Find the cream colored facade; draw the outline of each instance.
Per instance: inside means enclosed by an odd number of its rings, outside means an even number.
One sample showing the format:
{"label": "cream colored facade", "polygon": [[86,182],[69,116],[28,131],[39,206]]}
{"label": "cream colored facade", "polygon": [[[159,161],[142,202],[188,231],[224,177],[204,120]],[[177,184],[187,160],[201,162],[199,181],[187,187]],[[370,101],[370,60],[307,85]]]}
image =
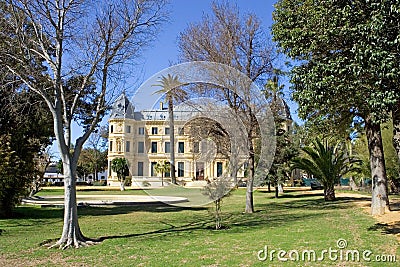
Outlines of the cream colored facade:
{"label": "cream colored facade", "polygon": [[[170,140],[168,111],[161,106],[160,109],[136,111],[123,93],[114,103],[109,121],[108,183],[112,186],[120,186],[116,175],[111,168],[111,161],[115,158],[126,158],[129,166],[129,175],[132,179],[132,186],[142,187],[146,184],[152,186],[161,186],[161,174],[155,171],[155,163],[169,161],[170,155],[169,146]],[[175,129],[175,165],[177,181],[182,184],[201,182],[218,177],[228,172],[228,158],[218,153],[208,155],[211,150],[210,146],[203,139],[202,143],[195,142],[189,134],[190,130],[187,121],[195,115],[193,110],[175,109],[174,113]],[[279,115],[286,120],[282,125],[282,130],[287,131],[291,130],[292,121],[289,109],[285,101],[281,98]],[[244,179],[244,164],[237,173],[238,180]],[[244,163],[247,155],[243,155],[239,157]]]}
{"label": "cream colored facade", "polygon": [[[111,161],[115,158],[123,157],[127,159],[132,180],[132,186],[143,186],[145,181],[153,186],[161,185],[161,174],[156,172],[154,168],[158,162],[169,161],[170,155],[170,141],[169,130],[168,111],[164,109],[154,110],[134,111],[134,108],[124,94],[115,101],[109,121],[108,183],[108,185],[115,186],[119,185],[116,173],[111,170]],[[175,129],[175,160],[176,176],[178,181],[186,183],[194,181],[202,181],[220,176],[227,170],[227,159],[217,153],[213,157],[209,159],[203,156],[207,149],[206,144],[195,144],[189,136],[185,119],[190,111],[178,110],[174,110]],[[243,177],[243,170],[238,174]]]}

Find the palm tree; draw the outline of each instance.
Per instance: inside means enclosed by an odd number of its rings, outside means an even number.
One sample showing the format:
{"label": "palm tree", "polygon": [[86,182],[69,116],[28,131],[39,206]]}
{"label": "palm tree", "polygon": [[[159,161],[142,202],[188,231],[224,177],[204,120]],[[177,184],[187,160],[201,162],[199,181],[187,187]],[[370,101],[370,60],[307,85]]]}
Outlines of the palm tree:
{"label": "palm tree", "polygon": [[325,201],[335,200],[335,196],[334,185],[338,183],[341,176],[345,175],[345,174],[359,169],[358,165],[360,161],[353,157],[349,157],[344,150],[341,142],[337,142],[333,145],[330,144],[328,139],[321,140],[317,138],[311,143],[313,145],[302,148],[302,150],[306,155],[303,157],[298,157],[292,160],[293,163],[292,168],[299,168],[313,175],[316,179],[320,181],[324,187],[324,197]]}
{"label": "palm tree", "polygon": [[171,180],[173,184],[177,184],[176,180],[175,171],[175,146],[174,123],[174,116],[173,109],[174,101],[182,101],[187,97],[187,93],[183,90],[178,88],[183,85],[179,80],[178,76],[169,74],[166,76],[161,76],[161,78],[156,85],[163,88],[153,93],[158,94],[166,94],[166,101],[168,104],[169,121],[170,135],[170,166]]}
{"label": "palm tree", "polygon": [[124,184],[125,186],[125,180],[126,176],[128,173],[128,167],[127,160],[124,158],[114,158],[111,162],[111,168],[115,173],[116,171],[118,179],[120,182],[120,187],[121,191],[124,191],[125,189]]}
{"label": "palm tree", "polygon": [[156,172],[161,174],[162,180],[162,186],[164,186],[164,178],[166,173],[170,172],[170,166],[171,166],[169,162],[165,161],[161,162],[158,162],[155,166],[155,170]]}

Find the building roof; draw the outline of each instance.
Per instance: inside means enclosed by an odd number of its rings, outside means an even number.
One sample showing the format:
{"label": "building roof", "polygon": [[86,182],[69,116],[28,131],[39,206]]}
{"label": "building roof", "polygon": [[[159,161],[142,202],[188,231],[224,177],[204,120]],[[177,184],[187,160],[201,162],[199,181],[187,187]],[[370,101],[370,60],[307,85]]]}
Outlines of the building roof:
{"label": "building roof", "polygon": [[[169,115],[168,110],[164,108],[160,109],[145,110],[139,111],[135,111],[135,109],[126,96],[123,92],[115,101],[112,106],[111,112],[110,119],[118,118],[122,118],[133,119],[139,121],[161,121],[169,119]],[[174,119],[184,121],[194,117],[199,112],[194,108],[185,104],[181,104],[174,107]]]}
{"label": "building roof", "polygon": [[115,101],[112,106],[111,114],[110,117],[111,119],[116,118],[123,118],[134,119],[134,107],[130,102],[124,92],[115,100]]}
{"label": "building roof", "polygon": [[[164,108],[158,109],[135,111],[135,108],[123,92],[115,101],[112,106],[112,110],[111,112],[110,119],[119,118],[133,119],[139,121],[158,121],[169,120],[169,115],[168,110]],[[185,121],[190,119],[201,113],[192,106],[184,104],[181,104],[174,107],[174,120]],[[289,107],[285,100],[279,96],[277,98],[278,114],[283,119],[288,120],[292,120]]]}
{"label": "building roof", "polygon": [[277,99],[277,105],[279,109],[278,111],[278,115],[283,119],[288,120],[292,120],[289,107],[285,100],[281,97],[278,96]]}

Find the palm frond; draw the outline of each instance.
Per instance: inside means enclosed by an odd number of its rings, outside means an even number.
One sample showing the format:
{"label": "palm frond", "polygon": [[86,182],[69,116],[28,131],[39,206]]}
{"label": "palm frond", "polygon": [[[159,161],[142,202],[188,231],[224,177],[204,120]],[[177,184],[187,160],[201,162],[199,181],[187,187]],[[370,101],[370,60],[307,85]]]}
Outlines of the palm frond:
{"label": "palm frond", "polygon": [[177,75],[173,75],[169,74],[166,76],[163,75],[158,81],[158,84],[151,85],[156,87],[160,87],[163,88],[152,93],[155,94],[166,94],[166,99],[171,98],[175,100],[181,101],[186,99],[187,97],[187,92],[179,87],[185,84],[183,83],[182,83]]}
{"label": "palm frond", "polygon": [[311,145],[301,149],[306,156],[296,158],[293,160],[292,169],[296,168],[301,169],[311,174],[324,184],[333,184],[339,181],[340,177],[350,172],[359,170],[360,160],[354,157],[348,157],[343,148],[343,143],[336,141],[332,146],[331,142],[332,140],[328,138],[321,140],[318,138],[313,141]]}

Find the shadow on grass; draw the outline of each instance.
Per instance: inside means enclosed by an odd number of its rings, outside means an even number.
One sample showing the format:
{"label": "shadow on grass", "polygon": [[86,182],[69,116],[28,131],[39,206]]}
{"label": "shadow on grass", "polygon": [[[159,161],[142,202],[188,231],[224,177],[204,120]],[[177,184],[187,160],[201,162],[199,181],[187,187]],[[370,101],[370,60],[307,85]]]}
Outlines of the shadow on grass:
{"label": "shadow on grass", "polygon": [[182,207],[174,206],[163,203],[149,203],[145,205],[139,205],[141,204],[135,205],[117,206],[107,207],[109,206],[95,207],[82,207],[78,210],[79,216],[98,216],[111,215],[128,214],[134,212],[144,212],[157,213],[174,212],[178,212],[188,210],[196,211],[199,210],[204,210],[208,208],[204,207]]}
{"label": "shadow on grass", "polygon": [[390,206],[390,210],[393,211],[400,211],[400,203],[398,199],[394,199],[396,200],[391,200]]}
{"label": "shadow on grass", "polygon": [[[290,191],[286,192],[282,195],[280,194],[278,199],[304,198],[307,198],[314,197],[318,196],[323,198],[324,195],[322,191]],[[272,190],[271,192],[266,191],[257,191],[261,194],[273,194],[267,198],[274,199],[275,199],[275,194]]]}
{"label": "shadow on grass", "polygon": [[26,206],[17,207],[14,211],[13,213],[13,217],[10,219],[44,219],[42,220],[48,219],[52,219],[63,218],[64,209],[62,208],[42,208],[35,206],[30,206],[26,205]]}
{"label": "shadow on grass", "polygon": [[94,239],[94,241],[101,242],[110,239],[119,239],[136,237],[145,236],[158,235],[162,235],[170,233],[198,230],[207,228],[205,227],[213,221],[211,220],[205,220],[201,221],[193,222],[183,225],[179,226],[175,226],[168,223],[166,223],[160,222],[167,225],[169,226],[169,227],[165,229],[161,229],[147,232],[143,233],[137,233],[122,235],[114,235],[104,236],[97,239]]}
{"label": "shadow on grass", "polygon": [[[364,198],[342,197],[337,197],[335,201],[326,201],[322,198],[318,198],[306,199],[305,197],[309,197],[318,196],[318,194],[310,195],[306,194],[304,195],[287,195],[280,197],[280,201],[271,202],[267,204],[259,205],[255,206],[258,208],[265,209],[269,210],[269,206],[273,206],[275,210],[276,209],[299,209],[316,210],[345,209],[354,208],[354,202],[361,201],[370,201],[370,198],[366,197]],[[290,199],[290,201],[286,200]],[[298,200],[291,200],[296,199]]]}
{"label": "shadow on grass", "polygon": [[224,228],[219,230],[215,230],[214,220],[209,216],[201,218],[199,216],[196,221],[185,224],[184,225],[176,226],[169,223],[161,222],[157,222],[168,226],[167,228],[146,232],[121,235],[114,235],[104,236],[93,240],[99,242],[112,239],[120,239],[138,237],[158,237],[166,234],[188,232],[192,233],[195,231],[212,231],[216,233],[226,233],[230,234],[235,233],[241,233],[249,228],[268,227],[273,227],[278,224],[281,226],[296,221],[312,220],[314,217],[318,217],[325,213],[322,213],[316,214],[309,214],[305,213],[293,214],[270,214],[265,213],[260,215],[259,213],[247,214],[231,214],[223,217],[222,221]]}
{"label": "shadow on grass", "polygon": [[[187,210],[204,210],[208,208],[204,207],[179,207],[170,205],[163,203],[149,203],[145,205],[138,204],[136,205],[112,206],[78,206],[78,211],[79,217],[90,216],[104,216],[111,215],[128,214],[134,212],[150,212],[154,213],[163,212],[177,212]],[[44,207],[41,208],[33,206],[21,206],[16,209],[14,213],[13,219],[38,219],[42,220],[49,219],[63,219],[64,208]]]}
{"label": "shadow on grass", "polygon": [[379,231],[383,234],[397,235],[400,234],[400,222],[396,222],[391,224],[381,223],[377,223],[374,225],[368,228],[368,231]]}

